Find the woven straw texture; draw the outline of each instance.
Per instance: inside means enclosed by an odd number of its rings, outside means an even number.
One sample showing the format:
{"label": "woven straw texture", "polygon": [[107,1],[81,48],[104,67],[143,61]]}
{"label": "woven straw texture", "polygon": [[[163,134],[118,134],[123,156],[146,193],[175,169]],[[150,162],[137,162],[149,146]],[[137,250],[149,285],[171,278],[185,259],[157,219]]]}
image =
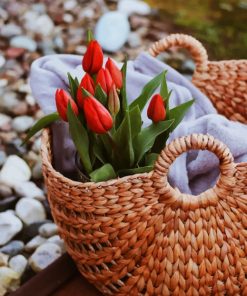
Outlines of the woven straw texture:
{"label": "woven straw texture", "polygon": [[[52,163],[52,137],[50,129],[44,129],[42,136],[42,149],[43,171],[52,213],[61,235],[65,241],[68,253],[72,256],[80,272],[105,295],[164,295],[247,295],[247,163],[235,164],[228,148],[222,143],[208,135],[192,135],[177,139],[168,145],[161,153],[152,172],[117,179],[99,183],[83,183],[72,181],[54,170]],[[215,186],[197,196],[184,194],[170,186],[167,179],[169,167],[178,156],[191,149],[211,150],[219,158],[220,172],[219,180]],[[195,77],[202,77],[197,72],[207,66],[200,62],[206,58],[206,52],[201,47],[202,53],[198,55],[199,42],[187,37],[192,42],[190,46],[186,43],[196,61],[197,69],[193,80],[195,84]],[[225,87],[220,88],[216,85],[217,91],[225,95]],[[224,66],[222,76],[227,75]],[[158,54],[157,45],[154,54]]]}
{"label": "woven straw texture", "polygon": [[190,36],[182,34],[172,34],[167,37],[153,44],[150,50],[151,55],[155,56],[169,48],[176,47],[187,49],[195,62],[196,66],[192,81],[197,87],[209,97],[218,111],[220,113],[232,120],[247,123],[247,60],[234,60],[214,62],[208,61],[207,52],[200,42]]}

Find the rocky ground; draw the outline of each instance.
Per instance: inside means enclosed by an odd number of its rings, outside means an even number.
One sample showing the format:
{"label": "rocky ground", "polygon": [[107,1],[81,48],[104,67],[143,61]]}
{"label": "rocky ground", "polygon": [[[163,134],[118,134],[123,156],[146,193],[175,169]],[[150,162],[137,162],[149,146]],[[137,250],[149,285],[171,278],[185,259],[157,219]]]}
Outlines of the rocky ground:
{"label": "rocky ground", "polygon": [[[146,3],[134,0],[110,1],[97,0],[93,1],[72,0],[34,1],[0,0],[0,7],[0,235],[0,295],[5,295],[7,291],[13,291],[35,274],[47,266],[64,252],[64,245],[57,232],[57,228],[52,219],[46,197],[46,193],[42,179],[39,135],[27,145],[21,148],[20,144],[27,131],[42,114],[35,102],[28,83],[29,72],[32,61],[43,55],[58,53],[84,54],[85,50],[86,28],[94,28],[97,22],[96,35],[109,55],[121,62],[126,54],[131,59],[136,57],[138,53],[148,48],[149,44],[167,35],[164,30],[164,24],[156,20],[157,12],[153,11]],[[165,59],[187,71],[193,70],[194,64],[181,53],[172,52],[163,54],[160,58]],[[105,34],[109,25],[109,20],[114,22],[114,30],[109,34]],[[118,12],[109,14],[109,10]]]}

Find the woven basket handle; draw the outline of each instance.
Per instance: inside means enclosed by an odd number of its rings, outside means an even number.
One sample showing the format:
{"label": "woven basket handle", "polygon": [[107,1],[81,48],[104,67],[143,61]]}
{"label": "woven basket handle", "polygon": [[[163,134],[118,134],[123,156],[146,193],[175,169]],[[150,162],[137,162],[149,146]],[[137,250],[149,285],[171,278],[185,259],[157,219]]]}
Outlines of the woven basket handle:
{"label": "woven basket handle", "polygon": [[149,52],[152,56],[156,56],[162,52],[172,47],[178,47],[187,49],[190,53],[195,63],[197,72],[203,72],[207,70],[208,58],[207,52],[206,50],[200,42],[196,39],[188,35],[182,34],[172,34],[156,42],[150,47]]}
{"label": "woven basket handle", "polygon": [[[166,194],[166,199],[173,202],[179,200],[188,207],[188,204],[193,208],[198,208],[200,204],[209,205],[208,204],[214,205],[218,199],[219,192],[225,196],[227,190],[231,190],[233,188],[235,180],[234,176],[235,170],[235,165],[233,157],[228,147],[224,144],[210,135],[196,134],[191,135],[179,138],[173,141],[163,149],[155,164],[153,177],[157,186],[161,188]],[[197,196],[182,193],[177,189],[172,188],[168,182],[168,172],[171,165],[177,157],[188,150],[207,150],[214,153],[219,158],[220,164],[220,176],[217,183],[214,188],[209,189]]]}

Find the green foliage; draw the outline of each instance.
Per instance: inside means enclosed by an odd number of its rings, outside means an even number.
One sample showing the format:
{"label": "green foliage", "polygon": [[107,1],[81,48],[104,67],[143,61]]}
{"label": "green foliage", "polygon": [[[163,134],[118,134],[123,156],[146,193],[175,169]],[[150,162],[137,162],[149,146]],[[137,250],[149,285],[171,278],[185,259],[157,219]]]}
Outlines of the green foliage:
{"label": "green foliage", "polygon": [[107,103],[107,95],[104,91],[100,85],[101,84],[97,84],[95,90],[95,98],[97,98],[105,107]]}
{"label": "green foliage", "polygon": [[111,164],[107,163],[108,164],[105,164],[101,167],[93,171],[90,175],[91,181],[96,182],[106,181],[107,180],[116,178],[117,176],[114,170],[114,169]]}
{"label": "green foliage", "polygon": [[77,90],[79,86],[79,82],[77,78],[74,79],[70,74],[71,73],[66,74],[68,75],[69,85],[69,91],[71,95],[71,96],[74,100],[75,102],[77,99]]}

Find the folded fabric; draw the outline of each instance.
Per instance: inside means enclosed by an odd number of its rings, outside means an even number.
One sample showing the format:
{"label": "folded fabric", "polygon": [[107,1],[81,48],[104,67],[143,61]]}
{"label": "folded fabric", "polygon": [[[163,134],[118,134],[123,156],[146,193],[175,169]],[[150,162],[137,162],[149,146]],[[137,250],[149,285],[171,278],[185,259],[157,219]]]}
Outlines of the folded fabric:
{"label": "folded fabric", "polygon": [[[134,61],[128,61],[127,72],[127,93],[129,102],[133,101],[140,93],[144,85],[156,75],[165,70],[167,70],[168,89],[173,91],[170,100],[171,108],[194,98],[195,103],[188,112],[183,121],[170,136],[168,142],[175,138],[193,133],[208,133],[227,144],[231,150],[234,156],[236,161],[247,161],[247,137],[242,136],[247,133],[247,126],[236,122],[232,122],[217,114],[209,99],[203,94],[188,80],[172,68],[158,60],[145,53],[141,53]],[[43,111],[47,114],[56,110],[55,103],[55,92],[57,88],[68,88],[68,84],[67,73],[69,72],[80,80],[84,74],[81,65],[81,57],[73,55],[51,55],[40,58],[32,64],[30,82],[34,98],[35,98]],[[214,185],[219,174],[218,165],[218,160],[213,154],[206,151],[191,151],[188,153],[184,154],[177,159],[171,167],[169,174],[169,178],[170,182],[174,187],[178,187],[182,192],[196,194],[201,192]],[[60,121],[52,125],[53,133],[54,166],[57,170],[66,175],[71,174],[74,170],[74,160],[75,148],[72,141],[69,136],[68,127],[66,123]],[[150,122],[146,115],[146,109],[144,109],[142,116],[143,117],[144,125],[148,125]]]}

